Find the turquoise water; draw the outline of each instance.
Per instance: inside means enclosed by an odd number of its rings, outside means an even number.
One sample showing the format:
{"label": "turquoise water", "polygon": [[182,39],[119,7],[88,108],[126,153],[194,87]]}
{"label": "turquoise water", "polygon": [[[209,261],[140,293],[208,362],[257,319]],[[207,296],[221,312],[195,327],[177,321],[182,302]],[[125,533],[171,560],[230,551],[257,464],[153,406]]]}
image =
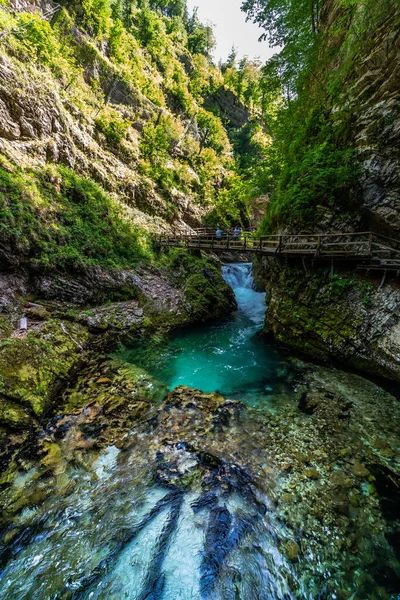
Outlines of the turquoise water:
{"label": "turquoise water", "polygon": [[[21,493],[32,497],[34,502],[18,511],[9,527],[0,534],[0,599],[14,600],[398,600],[398,563],[382,532],[395,540],[398,515],[393,506],[398,494],[386,489],[393,473],[379,470],[376,491],[371,484],[373,479],[351,480],[352,456],[360,437],[358,430],[326,431],[327,423],[321,418],[313,430],[313,418],[298,411],[292,363],[261,335],[266,307],[264,294],[254,290],[250,263],[224,266],[224,279],[234,288],[239,310],[226,320],[181,332],[168,340],[136,348],[123,348],[120,358],[152,374],[155,394],[162,400],[165,392],[181,385],[221,394],[257,407],[245,409],[224,401],[222,411],[201,401],[194,391],[185,405],[171,401],[152,403],[151,411],[126,434],[121,432],[115,443],[101,449],[86,443],[99,433],[91,420],[90,405],[82,410],[85,420],[71,416],[67,435],[59,441],[60,462],[53,473],[32,461],[9,486],[18,503]],[[375,386],[369,394],[367,383],[361,390],[366,406],[371,410],[383,396]],[[394,512],[386,525],[378,508],[378,492],[391,497],[385,512]],[[302,475],[307,466],[319,468],[320,479]],[[332,488],[331,473],[345,485],[345,489]],[[358,389],[354,382],[350,399],[357,404]],[[315,502],[322,517],[312,520]],[[385,414],[382,406],[378,412],[380,424]],[[301,553],[292,559],[288,548]],[[367,429],[374,418],[366,415]],[[383,421],[385,435],[391,428]],[[329,512],[320,506],[329,502]],[[329,450],[338,443],[340,451]],[[339,392],[346,394],[346,382]],[[395,413],[387,408],[391,421]],[[345,565],[340,554],[347,553]]]}
{"label": "turquoise water", "polygon": [[248,263],[223,266],[223,277],[234,290],[238,305],[238,311],[228,319],[219,323],[199,326],[179,333],[168,341],[145,347],[127,348],[119,355],[123,360],[142,367],[161,383],[161,397],[166,390],[172,390],[181,385],[207,392],[219,392],[230,399],[238,399],[251,405],[258,405],[269,402],[270,396],[280,387],[288,384],[289,368],[285,358],[260,333],[263,327],[266,309],[265,294],[255,291],[252,275],[252,265]]}

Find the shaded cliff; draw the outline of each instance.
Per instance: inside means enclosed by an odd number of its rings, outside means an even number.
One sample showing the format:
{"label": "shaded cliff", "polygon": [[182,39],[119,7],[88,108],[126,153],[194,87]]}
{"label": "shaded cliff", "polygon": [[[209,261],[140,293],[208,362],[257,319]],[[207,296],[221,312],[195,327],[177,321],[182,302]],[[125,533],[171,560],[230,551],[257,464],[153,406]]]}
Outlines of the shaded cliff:
{"label": "shaded cliff", "polygon": [[[277,182],[268,205],[262,228],[264,232],[304,232],[377,231],[398,239],[400,232],[400,5],[396,0],[347,2],[336,0],[324,0],[309,25],[308,46],[304,45],[302,28],[293,21],[285,25],[304,52],[302,64],[293,81],[293,66],[297,64],[293,49],[293,39],[288,36],[287,45],[278,57],[271,59],[267,73],[272,86],[271,74],[280,74],[279,87],[288,90],[289,98],[283,101],[273,131],[279,161]],[[269,299],[265,331],[272,332],[280,343],[325,360],[338,360],[346,364],[396,381],[400,381],[400,293],[396,273],[382,281],[383,271],[372,278],[346,269],[345,265],[338,271],[315,269],[311,262],[298,268],[291,261],[282,264],[266,260],[257,262],[257,276],[267,288]],[[286,77],[284,68],[291,73],[292,79]],[[308,15],[306,3],[299,3]]]}
{"label": "shaded cliff", "polygon": [[343,15],[338,2],[330,0],[324,3],[321,15],[321,33],[335,44],[335,28],[340,18],[346,19],[346,32],[342,38],[339,51],[335,61],[335,84],[343,86],[332,107],[333,122],[345,118],[349,120],[349,142],[356,150],[356,157],[361,166],[361,187],[359,200],[363,223],[368,228],[389,233],[400,233],[400,158],[399,154],[400,138],[400,39],[398,34],[400,27],[400,8],[398,2],[386,0],[377,4],[366,0],[355,3],[354,7]]}
{"label": "shaded cliff", "polygon": [[[325,0],[314,15],[314,21],[308,23],[309,31],[304,41],[304,30],[294,19],[293,6],[289,11],[283,34],[284,49],[269,62],[265,70],[266,83],[282,98],[275,119],[270,119],[275,151],[267,162],[267,168],[277,173],[263,226],[265,232],[289,226],[293,229],[325,231],[329,228],[359,230],[371,228],[393,236],[400,231],[399,203],[400,191],[399,139],[400,131],[399,41],[400,9],[397,0],[384,0],[378,3],[368,0],[347,1]],[[265,25],[270,36],[278,35],[280,22]],[[310,14],[305,2],[300,2],[306,14]]]}
{"label": "shaded cliff", "polygon": [[256,278],[267,290],[267,311],[264,332],[273,334],[278,343],[324,361],[335,361],[373,375],[400,382],[400,293],[398,284],[390,284],[380,287],[379,280],[367,279],[355,273],[341,271],[333,274],[328,270],[319,269],[305,272],[303,268],[280,264],[271,259],[263,259],[256,263]]}

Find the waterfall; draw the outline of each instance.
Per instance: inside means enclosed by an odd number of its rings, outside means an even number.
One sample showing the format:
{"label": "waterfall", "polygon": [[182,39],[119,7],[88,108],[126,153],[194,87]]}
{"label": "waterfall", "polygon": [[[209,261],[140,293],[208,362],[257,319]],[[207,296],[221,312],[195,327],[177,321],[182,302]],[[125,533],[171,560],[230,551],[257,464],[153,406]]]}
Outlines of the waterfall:
{"label": "waterfall", "polygon": [[252,263],[236,263],[224,266],[222,270],[223,277],[230,287],[234,290],[238,288],[253,289],[254,285],[254,280],[252,274]]}
{"label": "waterfall", "polygon": [[258,292],[253,288],[255,287],[252,272],[252,263],[236,263],[223,266],[222,273],[225,281],[231,286],[235,294],[238,306],[238,312],[239,316],[244,317],[252,322],[255,328],[254,333],[258,330],[262,329],[264,321],[266,308],[265,301],[265,293]]}

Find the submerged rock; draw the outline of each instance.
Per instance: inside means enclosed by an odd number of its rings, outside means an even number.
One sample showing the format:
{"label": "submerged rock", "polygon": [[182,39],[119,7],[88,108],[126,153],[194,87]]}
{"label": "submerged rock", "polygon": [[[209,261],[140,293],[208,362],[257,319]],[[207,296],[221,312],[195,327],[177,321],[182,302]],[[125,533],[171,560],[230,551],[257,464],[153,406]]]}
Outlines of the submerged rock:
{"label": "submerged rock", "polygon": [[293,540],[289,540],[285,545],[285,550],[288,556],[291,561],[297,561],[298,558],[300,553],[300,548],[298,544]]}
{"label": "submerged rock", "polygon": [[[7,344],[0,349],[0,374],[2,381],[2,391],[8,398],[26,406],[37,416],[41,416],[52,404],[52,394],[55,384],[61,380],[66,379],[72,369],[81,359],[83,347],[89,339],[89,335],[86,329],[80,325],[67,322],[48,321],[39,327],[31,330],[26,335],[10,338]],[[26,414],[20,410],[14,412],[14,425],[18,414],[26,422]],[[3,412],[4,422],[7,422],[7,411]]]}
{"label": "submerged rock", "polygon": [[[106,566],[111,571],[136,530],[125,526],[131,500],[138,509],[147,493],[156,495],[139,524],[144,529],[159,515],[173,541],[174,519],[183,519],[189,535],[205,540],[202,554],[195,553],[204,597],[219,598],[220,591],[238,585],[244,598],[253,597],[246,585],[251,564],[251,573],[284,572],[288,586],[278,587],[277,579],[263,586],[274,584],[271,597],[282,598],[292,590],[294,598],[317,597],[321,589],[335,595],[340,587],[355,591],[360,585],[364,599],[376,585],[369,580],[360,582],[353,573],[367,573],[369,561],[373,561],[376,574],[393,555],[389,540],[396,540],[395,505],[387,500],[397,485],[396,471],[384,466],[393,461],[380,455],[381,439],[394,448],[400,422],[396,398],[360,376],[305,364],[296,381],[296,392],[282,404],[272,395],[271,403],[279,408],[272,412],[264,407],[250,408],[221,396],[181,387],[168,394],[160,404],[151,400],[152,381],[142,370],[103,357],[87,367],[63,393],[65,414],[52,418],[43,436],[37,478],[26,485],[26,500],[15,494],[11,470],[8,490],[0,493],[10,525],[6,532],[8,545],[14,548],[15,526],[20,527],[18,511],[38,501],[39,511],[48,511],[59,495],[82,485],[91,490],[87,502],[97,500],[92,508],[105,521],[116,519],[120,528],[104,526],[114,544],[115,554],[109,554],[106,562],[82,571],[82,585],[88,586],[104,577]],[[148,593],[172,584],[163,566],[169,552],[153,553],[158,569],[144,572],[141,590]],[[317,411],[306,415],[297,404],[307,389],[319,407]],[[78,533],[87,526],[78,520],[73,532]],[[46,495],[39,486],[46,474]],[[160,489],[167,499],[159,504]],[[78,464],[85,475],[77,477]],[[240,556],[240,569],[236,571],[236,559]],[[172,496],[178,500],[172,512]],[[334,565],[335,577],[329,577]]]}
{"label": "submerged rock", "polygon": [[306,470],[305,468],[304,475],[309,479],[318,480],[320,477],[318,470],[314,468],[307,468]]}
{"label": "submerged rock", "polygon": [[362,464],[358,462],[355,462],[352,467],[351,470],[353,474],[354,475],[359,478],[363,478],[367,477],[371,474],[370,473],[366,467]]}

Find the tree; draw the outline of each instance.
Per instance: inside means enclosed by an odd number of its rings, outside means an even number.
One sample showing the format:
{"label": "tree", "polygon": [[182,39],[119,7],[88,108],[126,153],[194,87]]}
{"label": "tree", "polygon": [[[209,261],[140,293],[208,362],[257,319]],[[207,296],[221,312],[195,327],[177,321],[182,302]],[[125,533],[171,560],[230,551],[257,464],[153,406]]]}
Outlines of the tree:
{"label": "tree", "polygon": [[220,66],[221,72],[224,73],[229,69],[232,69],[236,67],[237,58],[238,54],[237,49],[233,44],[231,51],[226,60],[226,61],[221,63]]}
{"label": "tree", "polygon": [[191,16],[189,16],[186,23],[186,27],[188,35],[188,46],[190,51],[194,54],[202,54],[210,58],[213,48],[214,50],[216,44],[212,24],[204,24],[199,20],[197,7],[195,8]]}
{"label": "tree", "polygon": [[304,68],[308,66],[313,57],[313,51],[319,33],[320,5],[321,0],[245,0],[241,9],[247,12],[248,18],[265,30],[260,39],[268,40],[269,44],[274,47],[281,48],[279,61],[281,73],[285,80],[285,85],[290,87],[290,94],[295,93],[295,88],[298,76]]}

